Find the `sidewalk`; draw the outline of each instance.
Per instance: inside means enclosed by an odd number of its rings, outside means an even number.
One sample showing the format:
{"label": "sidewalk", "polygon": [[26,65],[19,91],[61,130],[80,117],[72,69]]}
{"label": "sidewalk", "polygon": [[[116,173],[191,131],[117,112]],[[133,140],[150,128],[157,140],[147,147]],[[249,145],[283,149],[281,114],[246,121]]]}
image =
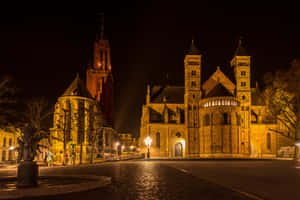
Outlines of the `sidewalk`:
{"label": "sidewalk", "polygon": [[142,158],[138,160],[143,161],[266,161],[283,160],[290,160],[292,159],[287,159],[269,158],[177,158],[171,157],[173,158],[155,157],[152,157],[148,158]]}

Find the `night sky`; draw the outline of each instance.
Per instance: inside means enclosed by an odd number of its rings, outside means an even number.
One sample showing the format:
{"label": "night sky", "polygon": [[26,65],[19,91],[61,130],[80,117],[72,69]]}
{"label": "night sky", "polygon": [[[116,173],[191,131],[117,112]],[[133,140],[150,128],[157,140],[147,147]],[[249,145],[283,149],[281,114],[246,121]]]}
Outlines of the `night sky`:
{"label": "night sky", "polygon": [[139,3],[118,3],[113,1],[109,3],[72,8],[59,6],[52,8],[18,7],[2,7],[0,22],[0,62],[1,68],[0,75],[8,74],[12,76],[17,87],[22,89],[21,95],[25,97],[44,96],[53,104],[75,77],[77,71],[85,78],[85,70],[91,59],[93,42],[96,37],[100,17],[97,13],[105,12],[105,36],[109,39],[111,46],[112,66],[115,88],[115,128],[122,132],[130,132],[138,136],[142,104],[145,103],[146,84],[161,84],[184,85],[184,68],[183,61],[185,52],[189,47],[193,37],[197,45],[204,55],[202,71],[202,79],[206,80],[216,69],[218,64],[223,71],[230,70],[229,64],[241,34],[244,38],[243,43],[252,59],[252,79],[256,79],[261,82],[262,76],[265,72],[287,67],[292,59],[300,56],[300,35],[299,16],[296,4],[290,3],[286,6],[273,4],[269,5],[239,2],[238,6],[225,3],[216,5],[199,1],[181,1],[177,3],[170,1],[165,3],[145,1],[143,5]]}

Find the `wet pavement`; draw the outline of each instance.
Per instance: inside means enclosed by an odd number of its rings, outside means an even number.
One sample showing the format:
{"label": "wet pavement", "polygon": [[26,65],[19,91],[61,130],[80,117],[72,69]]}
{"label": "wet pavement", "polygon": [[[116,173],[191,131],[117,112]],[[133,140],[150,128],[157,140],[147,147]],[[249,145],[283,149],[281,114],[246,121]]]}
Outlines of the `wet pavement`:
{"label": "wet pavement", "polygon": [[[93,166],[81,166],[61,168],[40,168],[40,175],[44,176],[51,175],[91,175],[108,176],[112,177],[112,184],[106,187],[88,192],[78,193],[57,197],[31,198],[32,199],[43,199],[47,200],[56,199],[62,199],[66,200],[77,199],[122,199],[126,200],[137,199],[149,200],[160,199],[199,199],[203,200],[210,199],[252,199],[283,199],[300,199],[300,190],[298,190],[300,183],[300,164],[299,166],[292,162],[282,161],[149,161],[125,161],[117,162],[105,163]],[[6,175],[15,175],[15,171],[11,170],[0,171],[0,177]]]}
{"label": "wet pavement", "polygon": [[73,175],[77,174],[84,175],[89,174],[111,176],[112,178],[112,185],[99,189],[87,192],[65,195],[57,197],[29,198],[25,199],[43,199],[47,200],[56,199],[70,200],[79,199],[97,199],[101,200],[108,199],[114,200],[115,199],[129,200],[138,199],[144,200],[173,199],[178,199],[182,200],[189,199],[238,199],[251,199],[240,194],[210,183],[167,165],[157,162],[117,162],[113,163],[106,163],[101,165],[85,167],[59,168],[47,169],[41,169],[41,175],[48,175],[52,174],[59,175]]}

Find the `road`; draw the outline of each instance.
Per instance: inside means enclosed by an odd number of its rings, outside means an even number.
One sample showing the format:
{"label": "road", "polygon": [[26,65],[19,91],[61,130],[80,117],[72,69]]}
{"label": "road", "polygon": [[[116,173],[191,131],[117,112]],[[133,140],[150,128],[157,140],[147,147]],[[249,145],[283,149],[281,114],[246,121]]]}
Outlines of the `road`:
{"label": "road", "polygon": [[[89,174],[109,176],[112,177],[112,184],[106,187],[96,190],[83,193],[72,194],[61,197],[52,197],[42,198],[47,200],[56,199],[65,199],[63,200],[76,199],[140,199],[146,200],[155,199],[249,199],[284,199],[289,200],[296,199],[300,199],[300,191],[298,188],[300,185],[300,167],[289,161],[125,161],[119,162],[105,163],[93,166],[86,167],[82,166],[61,168],[40,168],[40,175],[60,174],[61,175]],[[0,176],[15,175],[15,170],[2,170],[0,172]]]}

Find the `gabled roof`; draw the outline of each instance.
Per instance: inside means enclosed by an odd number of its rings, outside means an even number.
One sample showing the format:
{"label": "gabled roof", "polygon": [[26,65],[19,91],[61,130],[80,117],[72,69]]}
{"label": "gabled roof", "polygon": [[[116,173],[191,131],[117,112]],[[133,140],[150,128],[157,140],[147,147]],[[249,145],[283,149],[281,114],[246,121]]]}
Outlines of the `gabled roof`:
{"label": "gabled roof", "polygon": [[[208,80],[204,82],[204,83],[202,86],[204,92],[204,96],[207,96],[214,88],[218,86],[219,87],[215,90],[219,90],[222,89],[217,85],[222,85],[226,90],[227,91],[231,93],[231,95],[234,95],[235,89],[235,84],[233,84],[231,80],[221,71],[219,67],[218,67],[216,71],[212,74]],[[215,92],[217,91],[213,91]]]}
{"label": "gabled roof", "polygon": [[78,73],[77,73],[76,77],[73,81],[65,91],[62,95],[62,97],[65,96],[77,96],[89,98],[93,99],[89,92],[86,88],[84,84],[81,80]]}
{"label": "gabled roof", "polygon": [[151,89],[150,98],[150,102],[153,103],[170,103],[183,104],[184,102],[184,87],[176,86],[153,86]]}
{"label": "gabled roof", "polygon": [[213,89],[208,92],[209,93],[204,96],[207,97],[216,97],[229,96],[233,96],[233,94],[226,89],[221,83],[218,83]]}

